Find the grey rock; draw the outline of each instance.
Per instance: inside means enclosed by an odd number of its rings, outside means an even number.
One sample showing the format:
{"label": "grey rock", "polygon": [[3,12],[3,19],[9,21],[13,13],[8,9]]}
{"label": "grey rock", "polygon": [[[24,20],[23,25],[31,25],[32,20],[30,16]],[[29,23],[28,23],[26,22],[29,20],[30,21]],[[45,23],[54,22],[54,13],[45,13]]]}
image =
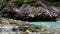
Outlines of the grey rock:
{"label": "grey rock", "polygon": [[60,14],[60,10],[58,8],[51,6],[43,4],[45,3],[37,2],[29,4],[24,4],[18,8],[17,7],[17,6],[13,4],[15,3],[13,3],[10,1],[9,1],[4,8],[0,13],[1,13],[1,16],[10,18],[22,20],[28,21],[32,20],[30,21],[55,21],[56,19],[56,17],[57,19],[59,15],[60,16],[59,12]]}

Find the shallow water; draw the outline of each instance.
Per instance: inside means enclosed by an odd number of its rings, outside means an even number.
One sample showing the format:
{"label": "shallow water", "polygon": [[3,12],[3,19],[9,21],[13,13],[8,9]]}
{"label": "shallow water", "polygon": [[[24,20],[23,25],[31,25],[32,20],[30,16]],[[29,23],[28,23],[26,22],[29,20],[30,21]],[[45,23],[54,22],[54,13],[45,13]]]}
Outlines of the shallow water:
{"label": "shallow water", "polygon": [[42,25],[60,25],[60,21],[55,21],[57,22],[28,22],[28,24],[39,25],[39,26]]}

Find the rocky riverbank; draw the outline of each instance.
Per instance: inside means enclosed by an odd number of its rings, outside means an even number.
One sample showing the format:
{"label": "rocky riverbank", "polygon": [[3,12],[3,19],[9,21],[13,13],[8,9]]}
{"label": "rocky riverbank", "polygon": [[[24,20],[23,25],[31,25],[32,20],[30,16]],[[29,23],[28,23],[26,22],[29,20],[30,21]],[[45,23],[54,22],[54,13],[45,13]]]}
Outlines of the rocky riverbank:
{"label": "rocky riverbank", "polygon": [[7,34],[60,34],[60,25],[48,25],[44,26],[42,25],[40,26],[36,25],[28,24],[29,22],[20,21],[11,19],[5,18],[0,17],[0,33]]}
{"label": "rocky riverbank", "polygon": [[38,25],[28,24],[29,22],[28,21],[32,22],[31,21],[33,22],[34,20],[34,22],[37,21],[60,21],[60,0],[52,0],[54,1],[50,0],[49,1],[47,0],[0,0],[0,34],[60,34],[60,25],[51,25],[53,24],[49,25],[43,26],[45,24],[41,25]]}
{"label": "rocky riverbank", "polygon": [[10,24],[11,25],[0,24],[0,33],[7,34],[60,34],[60,26],[54,25],[41,26],[31,25],[25,25],[27,24],[23,25],[19,25],[15,24],[14,25]]}

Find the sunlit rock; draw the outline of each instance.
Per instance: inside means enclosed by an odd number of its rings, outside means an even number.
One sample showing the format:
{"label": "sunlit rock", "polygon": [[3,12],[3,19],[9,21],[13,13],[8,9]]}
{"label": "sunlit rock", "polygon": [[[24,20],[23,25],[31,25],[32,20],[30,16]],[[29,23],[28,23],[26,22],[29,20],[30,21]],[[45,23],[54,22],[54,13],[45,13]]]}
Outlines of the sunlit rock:
{"label": "sunlit rock", "polygon": [[3,24],[10,24],[8,20],[4,19],[2,21]]}

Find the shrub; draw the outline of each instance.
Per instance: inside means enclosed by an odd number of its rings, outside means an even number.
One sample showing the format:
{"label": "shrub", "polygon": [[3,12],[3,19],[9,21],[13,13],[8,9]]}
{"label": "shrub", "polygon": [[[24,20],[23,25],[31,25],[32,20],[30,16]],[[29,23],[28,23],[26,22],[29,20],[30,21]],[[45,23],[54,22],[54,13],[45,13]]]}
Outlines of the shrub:
{"label": "shrub", "polygon": [[13,0],[12,2],[16,4],[20,4],[27,3],[35,1],[36,0]]}
{"label": "shrub", "polygon": [[5,0],[0,0],[0,4],[4,3]]}

